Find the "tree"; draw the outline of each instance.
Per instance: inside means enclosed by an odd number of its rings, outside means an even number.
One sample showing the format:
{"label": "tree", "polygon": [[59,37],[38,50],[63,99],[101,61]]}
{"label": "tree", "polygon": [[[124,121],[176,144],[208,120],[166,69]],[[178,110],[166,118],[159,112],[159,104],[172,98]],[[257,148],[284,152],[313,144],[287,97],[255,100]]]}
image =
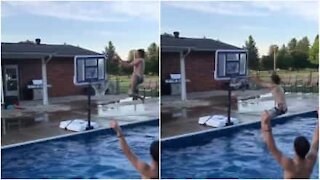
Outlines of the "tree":
{"label": "tree", "polygon": [[262,69],[265,70],[269,70],[273,69],[273,58],[270,56],[263,56],[261,57],[261,61]]}
{"label": "tree", "polygon": [[309,53],[310,43],[307,37],[303,37],[302,39],[298,41],[296,48],[296,50],[300,51],[307,54]]}
{"label": "tree", "polygon": [[148,48],[146,62],[146,73],[149,74],[159,74],[159,48],[157,44],[152,42]]}
{"label": "tree", "polygon": [[107,72],[110,74],[118,74],[119,70],[119,65],[117,61],[112,59],[114,58],[113,57],[116,52],[116,49],[112,42],[113,41],[109,41],[107,46],[105,48],[105,54],[107,54]]}
{"label": "tree", "polygon": [[289,68],[293,67],[293,59],[291,55],[289,54],[288,50],[285,46],[284,43],[281,48],[279,50],[277,54],[277,67],[281,69],[291,69]]}
{"label": "tree", "polygon": [[288,51],[291,52],[295,50],[296,50],[297,42],[296,38],[292,38],[289,42],[288,45]]}
{"label": "tree", "polygon": [[270,45],[269,49],[269,53],[270,59],[271,57],[273,62],[273,68],[277,68],[277,66],[274,66],[274,65],[277,65],[277,60],[278,62],[277,58],[276,60],[276,64],[274,64],[274,62],[275,58],[274,60],[276,54],[278,53],[278,49],[279,49],[277,45]]}
{"label": "tree", "polygon": [[309,51],[309,59],[312,64],[318,65],[319,63],[319,36],[318,34],[315,38],[314,42]]}
{"label": "tree", "polygon": [[293,67],[296,69],[300,69],[305,68],[309,66],[308,56],[309,55],[304,52],[296,50],[291,53],[291,55],[293,59]]}
{"label": "tree", "polygon": [[259,67],[258,48],[257,50],[256,45],[256,44],[252,36],[250,35],[248,39],[245,43],[245,48],[247,49],[248,53],[249,68],[252,69],[258,69]]}

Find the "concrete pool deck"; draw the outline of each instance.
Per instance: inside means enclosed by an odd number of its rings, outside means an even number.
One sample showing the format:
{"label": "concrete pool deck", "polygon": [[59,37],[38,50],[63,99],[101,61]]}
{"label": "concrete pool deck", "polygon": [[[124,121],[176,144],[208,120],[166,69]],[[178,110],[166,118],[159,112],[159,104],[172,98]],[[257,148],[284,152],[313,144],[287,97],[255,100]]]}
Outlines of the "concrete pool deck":
{"label": "concrete pool deck", "polygon": [[[50,106],[43,106],[41,100],[37,101],[23,101],[19,103],[22,109],[8,110],[2,110],[1,118],[2,122],[1,127],[1,144],[2,146],[50,137],[73,133],[72,131],[67,131],[59,128],[59,124],[61,121],[73,119],[87,119],[87,96],[69,96],[67,97],[49,98]],[[97,97],[97,96],[92,97],[91,114],[91,120],[98,123],[102,127],[109,127],[109,120],[117,120],[120,125],[159,118],[159,97],[150,97],[146,99],[144,104],[139,100],[133,101],[125,94],[121,94],[119,95],[109,95]],[[106,104],[99,109],[98,104]],[[113,102],[118,101],[117,104]]]}
{"label": "concrete pool deck", "polygon": [[[165,96],[161,97],[161,137],[164,138],[211,129],[213,127],[204,126],[198,124],[198,118],[204,116],[218,114],[227,115],[227,91],[209,91],[211,92],[193,93],[188,93],[188,102],[182,102],[179,100],[180,96],[172,97]],[[250,99],[248,100],[235,102],[232,107],[231,116],[239,119],[241,123],[257,121],[260,121],[260,115],[263,110],[266,109],[272,108],[274,103],[272,97],[265,96],[259,99]],[[318,94],[289,93],[291,94],[286,94],[288,109],[287,115],[314,110],[318,109]],[[261,90],[239,91],[233,91],[234,96],[236,96],[240,99],[248,97],[266,94],[268,92],[265,88]]]}

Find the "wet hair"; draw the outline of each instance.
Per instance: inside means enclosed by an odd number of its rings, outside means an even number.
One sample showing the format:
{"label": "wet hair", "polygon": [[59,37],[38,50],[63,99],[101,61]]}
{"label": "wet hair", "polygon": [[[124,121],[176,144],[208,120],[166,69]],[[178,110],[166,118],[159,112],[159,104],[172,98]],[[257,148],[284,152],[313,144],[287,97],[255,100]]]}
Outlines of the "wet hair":
{"label": "wet hair", "polygon": [[153,141],[150,146],[150,153],[154,161],[156,161],[158,164],[159,160],[159,141]]}
{"label": "wet hair", "polygon": [[271,77],[272,82],[278,85],[280,84],[281,80],[279,76],[280,75],[274,74],[272,74]]}
{"label": "wet hair", "polygon": [[138,49],[137,51],[140,57],[141,58],[145,58],[145,51],[142,49]]}
{"label": "wet hair", "polygon": [[300,158],[304,159],[308,152],[309,152],[310,148],[310,144],[308,140],[304,136],[301,136],[297,137],[294,141],[294,149],[296,153]]}

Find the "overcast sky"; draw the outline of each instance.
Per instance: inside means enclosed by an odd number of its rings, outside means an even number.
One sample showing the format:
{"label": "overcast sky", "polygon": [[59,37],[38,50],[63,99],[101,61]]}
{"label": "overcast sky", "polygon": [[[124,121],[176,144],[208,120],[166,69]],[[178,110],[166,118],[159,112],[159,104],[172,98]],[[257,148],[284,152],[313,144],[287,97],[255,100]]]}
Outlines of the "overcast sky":
{"label": "overcast sky", "polygon": [[300,39],[307,35],[312,44],[318,31],[318,15],[319,5],[317,1],[299,2],[286,1],[278,2],[271,1],[231,2],[224,2],[161,2],[161,33],[165,32],[170,33],[174,31],[180,31],[180,36],[191,37],[205,37],[215,39],[231,44],[242,47],[250,34],[255,38],[260,55],[268,53],[269,45],[274,44],[281,45],[288,42],[293,37]]}
{"label": "overcast sky", "polygon": [[160,6],[158,1],[148,2],[138,1],[140,2],[127,2],[125,1],[117,2],[41,2],[33,1],[35,2],[2,2],[2,35],[2,42],[17,42],[27,40],[33,40],[36,38],[41,38],[42,43],[51,44],[61,44],[65,43],[82,47],[98,52],[102,52],[109,41],[113,41],[117,51],[123,58],[126,58],[129,50],[140,48],[146,48],[153,42],[159,43],[159,16]]}

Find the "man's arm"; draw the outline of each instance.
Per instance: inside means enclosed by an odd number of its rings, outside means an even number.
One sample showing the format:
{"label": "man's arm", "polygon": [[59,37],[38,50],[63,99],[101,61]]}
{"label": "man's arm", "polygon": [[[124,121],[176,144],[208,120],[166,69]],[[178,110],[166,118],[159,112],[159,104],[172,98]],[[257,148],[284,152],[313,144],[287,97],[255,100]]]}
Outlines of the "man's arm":
{"label": "man's arm", "polygon": [[121,66],[128,67],[126,68],[131,67],[131,64],[126,61],[122,60],[118,54],[114,54],[113,59],[119,61],[117,62],[121,64]]}
{"label": "man's arm", "polygon": [[315,162],[316,162],[318,153],[319,143],[319,122],[318,122],[316,127],[314,131],[311,147],[310,152],[308,154],[306,158],[311,161],[312,166]]}
{"label": "man's arm", "polygon": [[142,62],[141,61],[140,59],[136,59],[131,62],[122,61],[122,59],[120,62],[122,66],[124,66],[128,68],[128,67],[132,67]]}
{"label": "man's arm", "polygon": [[265,143],[266,143],[269,150],[276,160],[284,169],[288,169],[291,162],[291,160],[285,156],[283,154],[276,146],[275,142],[273,137],[272,130],[270,123],[270,118],[271,120],[269,113],[266,111],[262,113],[261,118],[261,128],[263,135]]}
{"label": "man's arm", "polygon": [[273,85],[270,83],[266,82],[255,76],[251,76],[250,79],[254,81],[259,86],[267,88],[273,88]]}
{"label": "man's arm", "polygon": [[119,139],[120,145],[122,150],[128,159],[138,172],[139,172],[144,176],[150,177],[152,176],[150,173],[150,166],[146,163],[142,161],[140,161],[136,155],[132,152],[126,141],[121,129],[116,121],[111,121],[110,123],[110,127],[114,129]]}

